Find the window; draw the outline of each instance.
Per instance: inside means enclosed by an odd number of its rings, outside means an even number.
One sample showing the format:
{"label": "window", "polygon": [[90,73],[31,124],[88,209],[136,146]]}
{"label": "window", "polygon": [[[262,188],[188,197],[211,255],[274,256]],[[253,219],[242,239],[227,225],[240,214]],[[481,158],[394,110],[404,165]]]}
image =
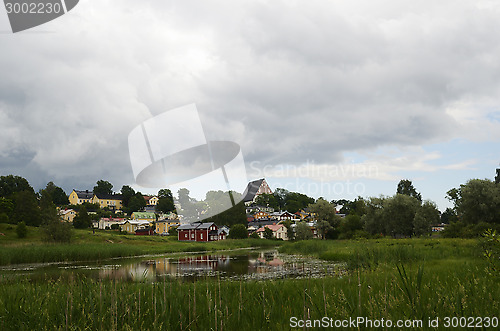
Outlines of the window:
{"label": "window", "polygon": [[200,234],[200,239],[204,240],[203,239],[203,233]]}

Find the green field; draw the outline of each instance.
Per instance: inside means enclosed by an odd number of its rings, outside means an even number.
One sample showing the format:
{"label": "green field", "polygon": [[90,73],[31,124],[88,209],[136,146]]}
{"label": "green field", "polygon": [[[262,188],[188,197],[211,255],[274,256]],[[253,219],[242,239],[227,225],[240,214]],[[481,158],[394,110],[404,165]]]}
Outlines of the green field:
{"label": "green field", "polygon": [[[373,320],[409,320],[422,321],[423,329],[430,329],[427,321],[439,318],[439,329],[444,329],[445,317],[467,318],[455,321],[494,330],[499,327],[487,327],[487,320],[471,319],[484,317],[500,318],[500,277],[489,269],[489,264],[483,257],[479,240],[445,239],[383,239],[357,241],[328,241],[314,240],[282,244],[280,251],[291,254],[303,254],[346,264],[348,272],[341,277],[285,279],[270,281],[235,281],[205,280],[196,282],[166,281],[156,283],[140,282],[101,281],[78,276],[55,280],[27,281],[9,277],[0,278],[0,330],[52,330],[56,329],[81,330],[250,330],[254,329],[275,330],[290,330],[290,318],[318,320],[326,316],[334,321],[360,317]],[[150,242],[152,252],[163,246],[181,251],[193,244],[176,242],[166,238],[122,238],[122,244],[117,242],[121,236],[102,233],[80,232],[80,240],[93,240],[87,245],[119,245],[141,250]],[[214,248],[243,246],[242,241],[224,241]],[[0,249],[25,247],[14,240],[8,245],[5,240]],[[83,249],[85,243],[76,241],[74,245]],[[115,240],[113,244],[99,240]],[[371,329],[362,324],[359,329]]]}

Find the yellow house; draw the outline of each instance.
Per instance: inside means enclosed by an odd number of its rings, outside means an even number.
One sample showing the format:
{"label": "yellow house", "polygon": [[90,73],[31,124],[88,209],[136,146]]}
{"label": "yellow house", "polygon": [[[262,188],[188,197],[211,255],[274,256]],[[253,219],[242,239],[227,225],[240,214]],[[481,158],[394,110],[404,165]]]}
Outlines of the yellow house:
{"label": "yellow house", "polygon": [[68,209],[64,210],[60,210],[59,212],[59,216],[60,215],[62,220],[66,222],[73,222],[73,220],[77,214],[76,213],[73,209]]}
{"label": "yellow house", "polygon": [[268,212],[262,211],[260,211],[254,214],[254,219],[266,218],[270,217],[270,214]]}
{"label": "yellow house", "polygon": [[123,207],[123,200],[122,195],[118,194],[111,194],[113,195],[106,194],[96,193],[98,194],[94,194],[91,203],[99,204],[100,208],[104,208],[107,207],[112,210],[121,210]]}
{"label": "yellow house", "polygon": [[70,204],[75,205],[83,204],[85,202],[91,203],[93,197],[93,193],[91,191],[87,190],[83,191],[79,190],[73,190],[69,196],[69,200]]}
{"label": "yellow house", "polygon": [[147,196],[143,197],[145,198],[147,205],[152,206],[156,206],[158,202],[159,198],[156,196]]}
{"label": "yellow house", "polygon": [[148,227],[149,226],[149,222],[138,221],[132,220],[128,220],[121,224],[120,226],[121,230],[130,233],[136,233],[134,232],[138,229],[144,229]]}
{"label": "yellow house", "polygon": [[173,227],[178,227],[180,224],[179,220],[174,220],[164,219],[166,220],[161,220],[156,222],[155,225],[155,233],[158,234],[163,234],[168,233],[169,230]]}

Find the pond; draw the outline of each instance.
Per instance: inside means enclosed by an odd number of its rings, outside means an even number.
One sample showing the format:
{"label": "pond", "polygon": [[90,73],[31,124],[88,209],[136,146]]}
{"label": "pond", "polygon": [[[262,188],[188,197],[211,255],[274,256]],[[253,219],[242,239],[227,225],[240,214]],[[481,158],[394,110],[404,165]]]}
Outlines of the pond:
{"label": "pond", "polygon": [[110,260],[99,263],[62,263],[8,266],[0,268],[0,275],[7,277],[25,277],[32,280],[43,279],[54,279],[80,275],[97,279],[110,279],[124,281],[163,281],[167,279],[178,279],[184,281],[192,281],[209,278],[214,278],[236,280],[257,280],[287,278],[315,278],[329,276],[341,276],[344,272],[344,266],[341,264],[317,260],[307,257],[279,253],[276,249],[268,251],[222,252],[200,255],[178,255],[174,254],[158,256],[150,256],[139,258],[126,258]]}

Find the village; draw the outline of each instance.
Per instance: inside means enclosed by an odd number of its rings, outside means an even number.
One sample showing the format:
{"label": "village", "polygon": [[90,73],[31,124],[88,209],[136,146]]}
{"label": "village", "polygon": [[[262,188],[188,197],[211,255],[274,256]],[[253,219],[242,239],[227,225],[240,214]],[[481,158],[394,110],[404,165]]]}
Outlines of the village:
{"label": "village", "polygon": [[[68,197],[70,203],[69,207],[58,210],[62,221],[72,223],[78,214],[76,210],[70,207],[87,203],[94,204],[113,211],[115,217],[102,217],[92,222],[93,230],[118,231],[122,233],[140,235],[177,236],[179,241],[192,241],[203,242],[224,240],[228,238],[230,231],[230,227],[224,224],[198,221],[188,222],[174,212],[162,213],[155,210],[160,199],[156,196],[143,195],[146,205],[142,210],[134,212],[128,217],[123,213],[123,198],[121,194],[106,194],[94,193],[88,190],[73,190]],[[294,213],[284,210],[275,210],[271,207],[257,204],[259,195],[274,194],[264,178],[249,183],[242,197],[245,207],[248,236],[263,239],[289,240],[291,228],[293,232],[298,224],[305,224],[310,228],[312,238],[318,238],[315,215],[304,208]],[[341,218],[346,215],[338,214]],[[174,203],[178,206],[178,202]]]}

